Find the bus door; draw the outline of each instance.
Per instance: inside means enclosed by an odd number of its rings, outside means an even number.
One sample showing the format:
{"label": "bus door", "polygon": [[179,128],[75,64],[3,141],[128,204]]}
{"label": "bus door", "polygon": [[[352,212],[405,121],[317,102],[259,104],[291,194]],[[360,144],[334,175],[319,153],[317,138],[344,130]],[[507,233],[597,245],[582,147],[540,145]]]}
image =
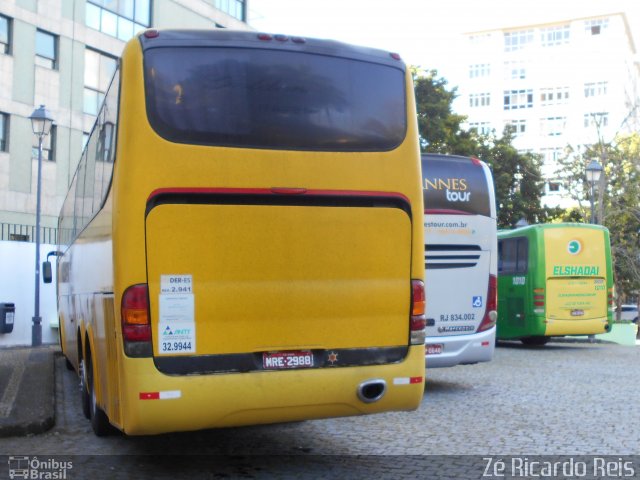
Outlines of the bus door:
{"label": "bus door", "polygon": [[[498,305],[505,305],[506,309],[502,310],[509,312],[509,316],[497,325],[500,330],[508,329],[510,334],[526,330],[535,324],[533,318],[527,318],[527,307],[530,301],[530,277],[528,277],[528,257],[529,243],[527,237],[517,237],[498,240],[498,269],[500,280],[498,291]],[[501,334],[506,333],[501,330]]]}

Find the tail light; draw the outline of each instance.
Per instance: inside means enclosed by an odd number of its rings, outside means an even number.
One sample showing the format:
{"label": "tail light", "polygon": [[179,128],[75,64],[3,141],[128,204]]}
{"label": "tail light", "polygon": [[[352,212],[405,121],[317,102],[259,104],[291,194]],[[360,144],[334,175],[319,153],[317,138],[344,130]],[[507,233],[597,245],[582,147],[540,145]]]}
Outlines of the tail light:
{"label": "tail light", "polygon": [[540,288],[536,288],[533,292],[534,292],[533,300],[534,310],[533,308],[534,313],[540,315],[544,314],[545,310],[545,296],[544,289]]}
{"label": "tail light", "polygon": [[149,306],[148,289],[147,284],[137,284],[129,287],[124,293],[122,299],[121,311],[122,333],[125,351],[128,356],[137,357],[146,357],[151,355],[151,329],[149,311]]}
{"label": "tail light", "polygon": [[410,345],[423,345],[425,340],[426,317],[425,314],[425,289],[424,282],[420,280],[411,280],[411,287],[412,292],[411,303],[410,332]]}
{"label": "tail light", "polygon": [[489,275],[489,281],[485,313],[483,318],[477,330],[478,333],[488,330],[496,324],[497,318],[497,276],[493,275]]}

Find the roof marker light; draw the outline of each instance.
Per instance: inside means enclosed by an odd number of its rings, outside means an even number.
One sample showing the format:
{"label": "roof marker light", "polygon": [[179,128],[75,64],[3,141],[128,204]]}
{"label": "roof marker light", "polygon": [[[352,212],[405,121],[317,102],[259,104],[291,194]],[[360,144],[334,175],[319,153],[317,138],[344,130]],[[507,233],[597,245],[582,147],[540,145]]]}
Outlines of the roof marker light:
{"label": "roof marker light", "polygon": [[282,42],[284,42],[288,40],[288,36],[281,34],[276,34],[274,37],[275,40]]}
{"label": "roof marker light", "polygon": [[149,29],[144,32],[144,36],[149,39],[156,38],[159,36],[159,31],[155,29]]}
{"label": "roof marker light", "polygon": [[300,37],[292,37],[291,40],[295,43],[302,44],[306,43],[306,40],[304,38]]}
{"label": "roof marker light", "polygon": [[401,60],[401,56],[397,53],[390,53],[391,58],[392,58],[396,60]]}
{"label": "roof marker light", "polygon": [[265,33],[259,33],[257,36],[258,39],[264,41],[270,41],[273,39],[272,35]]}

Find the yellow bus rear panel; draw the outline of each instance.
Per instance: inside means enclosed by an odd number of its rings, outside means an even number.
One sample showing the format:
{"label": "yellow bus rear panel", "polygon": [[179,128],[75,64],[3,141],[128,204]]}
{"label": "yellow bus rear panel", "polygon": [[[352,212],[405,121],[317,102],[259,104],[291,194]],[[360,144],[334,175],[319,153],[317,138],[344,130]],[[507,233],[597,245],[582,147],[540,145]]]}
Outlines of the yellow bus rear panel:
{"label": "yellow bus rear panel", "polygon": [[[424,364],[424,346],[413,346],[404,362],[379,366],[253,372],[249,373],[183,376],[169,376],[161,374],[156,370],[152,359],[125,359],[125,376],[122,392],[127,392],[123,402],[123,431],[130,435],[142,435],[213,428],[294,421],[308,419],[368,414],[394,410],[413,410],[419,406],[424,390],[424,370],[419,367]],[[384,380],[386,391],[380,400],[368,404],[358,398],[358,386],[369,380]]]}

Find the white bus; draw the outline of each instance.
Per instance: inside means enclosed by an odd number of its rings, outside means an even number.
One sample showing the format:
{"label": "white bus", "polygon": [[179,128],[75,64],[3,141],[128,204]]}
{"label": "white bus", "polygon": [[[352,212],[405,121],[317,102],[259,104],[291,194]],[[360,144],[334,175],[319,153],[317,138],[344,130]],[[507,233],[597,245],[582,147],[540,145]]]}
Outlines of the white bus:
{"label": "white bus", "polygon": [[425,347],[427,367],[444,367],[490,361],[494,354],[497,313],[497,240],[496,207],[492,174],[485,163],[475,158],[424,153],[422,157],[423,189],[425,209],[424,223],[425,231],[426,305],[427,324]]}

